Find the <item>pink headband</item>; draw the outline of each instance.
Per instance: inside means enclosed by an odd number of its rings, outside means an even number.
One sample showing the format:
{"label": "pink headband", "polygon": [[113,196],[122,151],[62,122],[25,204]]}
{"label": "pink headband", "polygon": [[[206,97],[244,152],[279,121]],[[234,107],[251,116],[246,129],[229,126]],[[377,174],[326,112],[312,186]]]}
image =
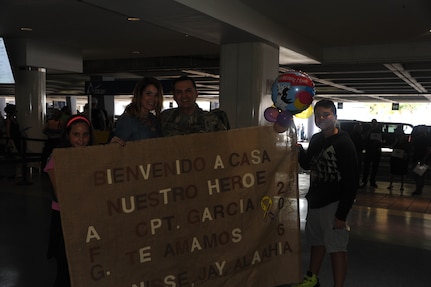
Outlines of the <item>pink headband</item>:
{"label": "pink headband", "polygon": [[86,117],[82,116],[76,116],[67,123],[66,128],[68,128],[72,123],[76,121],[81,120],[85,121],[90,127],[91,125],[89,121]]}

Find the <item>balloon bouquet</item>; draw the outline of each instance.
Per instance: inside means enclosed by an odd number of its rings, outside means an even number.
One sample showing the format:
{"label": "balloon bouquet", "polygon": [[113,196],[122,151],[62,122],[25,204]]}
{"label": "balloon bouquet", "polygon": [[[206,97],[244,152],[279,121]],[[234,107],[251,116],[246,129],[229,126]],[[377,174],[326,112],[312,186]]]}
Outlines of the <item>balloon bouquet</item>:
{"label": "balloon bouquet", "polygon": [[267,121],[274,123],[274,130],[280,133],[285,132],[293,122],[293,114],[303,118],[309,117],[312,113],[311,103],[315,94],[314,84],[309,76],[302,72],[292,70],[278,76],[272,86],[272,100],[274,105],[265,109],[264,116]]}

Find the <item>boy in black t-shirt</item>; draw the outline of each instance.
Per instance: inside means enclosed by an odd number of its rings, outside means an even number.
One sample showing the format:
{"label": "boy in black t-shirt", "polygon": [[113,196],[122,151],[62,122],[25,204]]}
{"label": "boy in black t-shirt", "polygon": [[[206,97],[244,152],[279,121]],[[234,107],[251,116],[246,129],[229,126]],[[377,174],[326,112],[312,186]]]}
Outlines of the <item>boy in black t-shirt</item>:
{"label": "boy in black t-shirt", "polygon": [[305,287],[320,286],[318,276],[325,254],[329,253],[332,261],[334,281],[334,286],[339,287],[344,285],[347,268],[347,247],[349,235],[349,230],[346,220],[355,199],[358,179],[357,160],[355,147],[348,134],[336,127],[337,118],[335,104],[329,100],[322,100],[317,102],[314,108],[315,124],[322,130],[311,138],[307,153],[300,147],[299,162],[302,168],[310,171],[310,186],[306,196],[308,203],[308,209],[306,227],[306,236],[311,246],[310,265],[304,281],[294,286]]}

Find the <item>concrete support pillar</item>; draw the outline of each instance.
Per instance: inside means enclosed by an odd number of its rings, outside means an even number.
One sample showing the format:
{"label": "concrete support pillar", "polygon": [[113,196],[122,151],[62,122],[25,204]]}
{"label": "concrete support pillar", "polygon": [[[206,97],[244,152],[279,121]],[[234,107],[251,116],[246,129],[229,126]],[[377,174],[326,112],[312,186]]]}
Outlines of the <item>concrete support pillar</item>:
{"label": "concrete support pillar", "polygon": [[103,99],[103,106],[101,106],[103,109],[107,111],[109,126],[108,128],[111,129],[114,121],[114,119],[115,111],[114,113],[115,107],[115,102],[114,104],[115,97],[112,95],[105,95]]}
{"label": "concrete support pillar", "polygon": [[[25,133],[26,137],[36,139],[45,139],[46,137],[42,132],[44,127],[46,112],[46,72],[44,68],[27,67],[23,67],[15,70],[15,79],[16,83],[15,88],[15,101],[18,113],[17,116],[21,130]],[[37,153],[42,152],[44,143],[35,141],[27,141],[27,152],[33,152]]]}
{"label": "concrete support pillar", "polygon": [[272,105],[271,94],[271,87],[278,74],[279,60],[279,49],[264,43],[255,42],[251,43],[229,44],[222,45],[221,49],[220,72],[220,108],[227,112],[230,122],[232,128],[237,128],[269,124],[264,117],[264,110]]}
{"label": "concrete support pillar", "polygon": [[66,105],[69,106],[72,114],[76,114],[77,112],[77,102],[76,97],[67,97],[66,100]]}
{"label": "concrete support pillar", "polygon": [[5,114],[4,109],[6,106],[6,99],[4,98],[0,98],[0,112],[1,116],[5,117]]}

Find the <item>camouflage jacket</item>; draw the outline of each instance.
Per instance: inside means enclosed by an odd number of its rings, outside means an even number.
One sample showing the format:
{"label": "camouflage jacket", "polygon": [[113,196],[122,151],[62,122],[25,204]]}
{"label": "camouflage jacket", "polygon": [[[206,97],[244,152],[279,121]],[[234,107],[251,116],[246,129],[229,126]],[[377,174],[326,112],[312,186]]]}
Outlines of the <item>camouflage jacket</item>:
{"label": "camouflage jacket", "polygon": [[163,134],[165,136],[184,135],[196,133],[202,133],[226,130],[230,128],[228,119],[225,112],[218,109],[213,110],[209,112],[205,111],[198,107],[192,115],[187,115],[181,114],[177,108],[165,110],[161,114],[161,122]]}

